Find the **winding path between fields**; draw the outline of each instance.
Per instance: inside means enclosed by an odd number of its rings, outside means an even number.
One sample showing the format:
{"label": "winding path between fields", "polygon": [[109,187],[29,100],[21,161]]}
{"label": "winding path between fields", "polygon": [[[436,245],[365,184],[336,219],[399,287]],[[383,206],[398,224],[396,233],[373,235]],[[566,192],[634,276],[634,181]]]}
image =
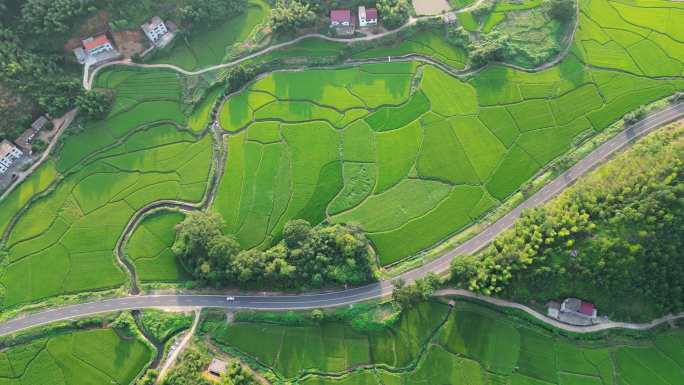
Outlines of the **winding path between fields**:
{"label": "winding path between fields", "polygon": [[[279,295],[264,293],[260,295],[235,293],[233,301],[227,301],[225,295],[205,295],[193,294],[129,296],[67,306],[20,316],[0,324],[0,336],[37,326],[63,320],[88,316],[100,313],[133,309],[181,307],[274,310],[301,310],[319,308],[337,307],[389,296],[393,289],[393,280],[399,278],[410,282],[431,272],[440,274],[447,272],[452,259],[460,255],[472,254],[486,246],[505,230],[512,226],[523,210],[538,206],[548,201],[613,154],[627,146],[636,139],[668,123],[684,117],[684,101],[649,115],[643,120],[631,126],[607,141],[499,220],[490,225],[486,229],[444,255],[416,269],[407,272],[392,280],[386,280],[360,287],[332,292]],[[521,309],[539,320],[561,329],[577,333],[585,333],[617,328],[644,330],[684,317],[684,313],[677,315],[671,315],[643,324],[610,322],[584,327],[568,325],[553,320],[523,305],[458,290],[440,292],[443,294],[475,298],[495,305]]]}
{"label": "winding path between fields", "polygon": [[[198,75],[217,70],[234,66],[282,48],[288,47],[306,39],[315,38],[333,42],[350,43],[370,41],[384,38],[400,32],[415,25],[422,20],[442,18],[442,14],[426,16],[410,17],[406,23],[396,29],[387,31],[377,34],[353,38],[337,38],[317,33],[306,34],[285,42],[269,46],[261,50],[232,61],[203,68],[198,70],[190,71],[171,64],[154,64],[134,63],[130,59],[114,61],[102,64],[91,71],[88,65],[84,66],[83,79],[83,87],[88,90],[92,89],[92,83],[98,72],[105,68],[117,65],[123,65],[144,68],[154,68],[169,69],[188,76]],[[532,68],[528,68],[501,62],[494,62],[476,69],[467,68],[459,71],[447,70],[455,76],[466,76],[480,71],[492,65],[503,65],[515,69],[527,72],[538,72],[549,68],[560,62],[570,51],[579,22],[579,6],[575,5],[576,13],[575,22],[571,30],[562,41],[563,48],[554,58],[539,66]],[[462,13],[471,11],[480,6],[486,0],[478,0],[469,6],[452,12],[454,13]],[[449,67],[421,55],[411,55],[444,68]],[[347,60],[344,64],[360,64],[366,60]],[[405,58],[405,55],[398,58]]]}

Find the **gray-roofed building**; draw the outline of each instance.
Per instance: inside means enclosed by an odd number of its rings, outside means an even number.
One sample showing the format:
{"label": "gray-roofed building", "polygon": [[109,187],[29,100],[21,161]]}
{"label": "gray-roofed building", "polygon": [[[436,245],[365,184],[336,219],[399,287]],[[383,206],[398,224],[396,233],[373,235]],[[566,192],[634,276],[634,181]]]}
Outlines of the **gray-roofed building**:
{"label": "gray-roofed building", "polygon": [[4,174],[10,167],[15,161],[23,156],[23,152],[16,146],[7,140],[3,140],[0,144],[0,174]]}
{"label": "gray-roofed building", "polygon": [[78,47],[72,50],[79,64],[83,64],[85,63],[87,59],[87,55],[83,47]]}
{"label": "gray-roofed building", "polygon": [[31,129],[32,129],[36,132],[38,132],[42,130],[49,121],[47,117],[44,115],[42,115],[31,124]]}
{"label": "gray-roofed building", "polygon": [[226,372],[226,368],[227,364],[223,361],[215,358],[213,358],[208,368],[208,372],[213,375],[219,377]]}
{"label": "gray-roofed building", "polygon": [[157,46],[162,47],[172,40],[173,35],[168,29],[164,21],[158,16],[155,16],[145,23],[141,25],[141,28],[147,37],[153,45]]}

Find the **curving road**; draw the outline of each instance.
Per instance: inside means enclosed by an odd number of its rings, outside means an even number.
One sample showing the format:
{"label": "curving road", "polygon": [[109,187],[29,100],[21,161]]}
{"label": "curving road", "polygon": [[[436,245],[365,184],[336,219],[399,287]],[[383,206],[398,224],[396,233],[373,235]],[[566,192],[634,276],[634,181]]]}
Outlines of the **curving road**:
{"label": "curving road", "polygon": [[[100,313],[132,309],[180,307],[276,310],[299,310],[342,306],[380,298],[390,295],[393,288],[392,281],[383,281],[360,287],[340,291],[311,294],[271,295],[236,295],[234,301],[227,301],[225,295],[148,295],[123,297],[67,306],[19,317],[0,324],[0,335],[6,335],[28,328],[66,319],[82,317]],[[520,205],[480,233],[444,255],[414,270],[405,273],[398,277],[410,282],[425,275],[430,272],[443,273],[447,271],[451,260],[456,256],[475,253],[487,245],[502,232],[511,226],[520,215],[522,210],[538,206],[551,199],[611,155],[628,145],[634,140],[668,123],[684,117],[684,102],[651,114],[642,121],[629,127],[597,148],[578,163],[549,183]],[[619,323],[603,325],[601,330],[615,327],[643,329],[651,327],[671,319],[667,317],[647,324],[631,324]],[[590,327],[578,328],[563,324],[555,326],[574,332],[590,332],[597,331]],[[542,316],[541,320],[549,321]]]}

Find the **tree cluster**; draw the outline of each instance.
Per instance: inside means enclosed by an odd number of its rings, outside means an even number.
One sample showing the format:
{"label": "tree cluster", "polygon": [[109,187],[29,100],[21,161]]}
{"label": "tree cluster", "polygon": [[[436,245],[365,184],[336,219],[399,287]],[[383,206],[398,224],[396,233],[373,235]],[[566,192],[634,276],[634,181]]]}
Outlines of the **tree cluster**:
{"label": "tree cluster", "polygon": [[247,0],[185,0],[182,6],[178,8],[178,12],[182,25],[193,28],[204,27],[227,19],[244,11],[247,5]]}
{"label": "tree cluster", "polygon": [[[595,301],[607,311],[622,317],[630,317],[635,310],[631,303],[639,303],[654,315],[684,310],[684,182],[684,140],[680,134],[664,133],[641,143],[544,207],[525,212],[512,228],[496,239],[492,246],[479,255],[456,257],[451,266],[451,280],[459,286],[489,295],[496,294],[522,301],[534,300],[540,301],[567,296],[577,296]],[[626,299],[623,303],[615,302],[616,297]]]}
{"label": "tree cluster", "polygon": [[232,237],[223,233],[224,223],[221,217],[214,213],[191,213],[179,226],[177,238],[172,249],[175,254],[197,280],[204,284],[217,286],[236,284],[241,286],[258,287],[262,286],[290,288],[309,286],[314,287],[344,284],[358,284],[374,279],[369,244],[363,233],[355,228],[339,225],[315,228],[303,220],[288,221],[283,230],[283,241],[266,250],[254,249],[242,250],[238,242]]}
{"label": "tree cluster", "polygon": [[83,112],[84,112],[92,119],[101,119],[105,117],[109,111],[111,106],[111,102],[108,96],[104,93],[92,90],[87,90],[83,94],[76,96],[75,103],[78,108]]}
{"label": "tree cluster", "polygon": [[221,385],[258,385],[252,374],[246,371],[242,365],[237,361],[233,360],[231,363],[227,364],[226,371],[222,379]]}
{"label": "tree cluster", "polygon": [[162,381],[162,385],[212,385],[213,383],[203,377],[202,373],[209,363],[208,357],[194,350],[186,350],[181,356],[179,361],[174,368]]}
{"label": "tree cluster", "polygon": [[[207,355],[195,350],[188,350],[181,355],[179,363],[175,365],[173,370],[162,380],[162,385],[211,385],[215,383],[204,378],[202,373],[209,363],[209,358]],[[222,385],[256,385],[258,384],[253,375],[246,370],[238,361],[234,360],[226,365],[226,370],[218,383]]]}
{"label": "tree cluster", "polygon": [[461,26],[457,24],[452,23],[447,25],[447,41],[451,44],[457,47],[464,49],[468,49],[471,43],[470,37],[467,31]]}
{"label": "tree cluster", "polygon": [[547,0],[546,5],[546,10],[549,17],[556,20],[560,22],[566,22],[572,20],[575,16],[575,0]]}
{"label": "tree cluster", "polygon": [[36,34],[60,34],[68,31],[72,28],[74,20],[88,12],[94,4],[96,0],[26,0],[21,7],[21,15],[22,21],[26,28],[31,28]]}
{"label": "tree cluster", "polygon": [[58,116],[75,105],[77,97],[81,96],[83,92],[79,79],[70,71],[67,59],[62,51],[62,46],[77,19],[93,11],[94,0],[29,0],[21,2],[13,0],[0,0],[0,27],[0,99],[0,117],[0,137],[12,139],[16,138],[31,121],[31,115],[21,111],[32,111],[23,104],[5,102],[9,100],[29,100],[38,109],[54,116]]}
{"label": "tree cluster", "polygon": [[395,29],[405,24],[409,19],[412,6],[409,0],[377,0],[376,6],[381,17],[383,25],[389,29]]}
{"label": "tree cluster", "polygon": [[412,284],[406,284],[406,282],[400,279],[393,282],[394,286],[394,289],[392,293],[392,301],[394,305],[402,311],[410,308],[421,302],[428,300],[442,284],[440,278],[433,273],[430,273],[423,278],[415,280]]}
{"label": "tree cluster", "polygon": [[314,10],[314,6],[307,1],[297,0],[278,0],[271,11],[270,18],[270,25],[274,32],[283,33],[293,32],[300,28],[309,27],[315,24],[318,18]]}

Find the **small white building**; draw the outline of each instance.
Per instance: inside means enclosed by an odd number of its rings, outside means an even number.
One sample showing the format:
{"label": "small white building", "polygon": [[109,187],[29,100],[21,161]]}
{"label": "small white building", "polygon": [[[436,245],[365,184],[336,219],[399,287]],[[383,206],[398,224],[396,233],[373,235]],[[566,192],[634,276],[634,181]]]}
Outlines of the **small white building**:
{"label": "small white building", "polygon": [[13,144],[7,140],[3,140],[0,144],[0,174],[4,174],[16,160],[22,157],[23,155],[22,151]]}
{"label": "small white building", "polygon": [[169,31],[166,25],[162,19],[158,16],[154,16],[147,22],[140,26],[147,37],[153,45],[158,45],[165,35],[169,33]]}
{"label": "small white building", "polygon": [[367,8],[364,6],[358,6],[358,12],[359,26],[362,27],[377,25],[378,21],[378,13],[376,8]]}

